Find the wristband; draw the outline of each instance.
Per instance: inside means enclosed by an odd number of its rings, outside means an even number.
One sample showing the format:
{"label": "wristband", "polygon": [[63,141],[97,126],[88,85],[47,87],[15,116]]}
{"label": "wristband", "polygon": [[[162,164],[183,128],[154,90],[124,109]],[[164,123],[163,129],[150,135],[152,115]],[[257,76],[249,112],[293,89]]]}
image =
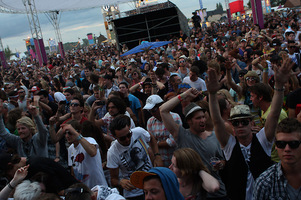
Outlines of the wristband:
{"label": "wristband", "polygon": [[10,183],[9,181],[8,186],[9,188],[13,190],[14,188]]}
{"label": "wristband", "polygon": [[282,92],[286,89],[284,87],[282,88],[278,88],[274,87],[274,90],[281,92]]}
{"label": "wristband", "polygon": [[181,103],[183,100],[181,95],[178,95],[178,99],[179,99]]}
{"label": "wristband", "polygon": [[161,156],[161,154],[159,153],[155,153],[154,156]]}
{"label": "wristband", "polygon": [[81,140],[83,137],[81,134],[77,137],[77,141]]}

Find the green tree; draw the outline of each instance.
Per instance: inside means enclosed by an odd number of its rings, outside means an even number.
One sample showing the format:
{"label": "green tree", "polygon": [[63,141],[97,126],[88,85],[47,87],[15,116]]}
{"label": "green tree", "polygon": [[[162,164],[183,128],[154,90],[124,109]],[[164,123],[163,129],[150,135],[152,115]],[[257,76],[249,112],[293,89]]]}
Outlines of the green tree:
{"label": "green tree", "polygon": [[221,3],[219,3],[219,9],[222,10],[223,10],[223,7]]}
{"label": "green tree", "polygon": [[252,9],[251,8],[251,1],[249,0],[247,4],[248,8]]}
{"label": "green tree", "polygon": [[8,59],[9,61],[11,54],[12,56],[12,51],[10,49],[8,45],[7,46],[4,50],[5,55],[6,59]]}

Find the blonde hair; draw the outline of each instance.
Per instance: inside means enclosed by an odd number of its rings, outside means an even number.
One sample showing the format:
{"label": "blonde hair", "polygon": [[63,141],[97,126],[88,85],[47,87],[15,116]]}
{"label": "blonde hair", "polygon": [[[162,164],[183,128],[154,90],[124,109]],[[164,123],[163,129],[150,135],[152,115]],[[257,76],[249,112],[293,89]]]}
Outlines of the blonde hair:
{"label": "blonde hair", "polygon": [[21,117],[21,118],[17,120],[17,123],[21,124],[25,126],[30,129],[30,130],[33,136],[36,132],[36,128],[34,123],[29,117],[25,116]]}
{"label": "blonde hair", "polygon": [[220,74],[220,65],[217,61],[213,60],[212,60],[208,62],[208,68],[210,68],[215,69],[217,74]]}
{"label": "blonde hair", "polygon": [[208,170],[203,163],[203,162],[201,159],[201,158],[197,152],[190,148],[180,148],[182,149],[177,149],[173,154],[176,159],[176,163],[177,167],[181,172],[182,176],[198,176],[199,171],[202,170],[209,172],[208,171]]}
{"label": "blonde hair", "polygon": [[227,100],[228,100],[228,101],[233,107],[238,104],[233,100],[233,99],[231,95],[228,90],[224,89],[220,89],[217,93],[217,95],[221,95],[223,97]]}

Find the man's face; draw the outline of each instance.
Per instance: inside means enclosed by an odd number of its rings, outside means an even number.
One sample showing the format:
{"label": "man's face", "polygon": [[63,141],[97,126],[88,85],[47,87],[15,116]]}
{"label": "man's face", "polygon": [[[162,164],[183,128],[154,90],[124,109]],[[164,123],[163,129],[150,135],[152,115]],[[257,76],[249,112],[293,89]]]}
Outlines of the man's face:
{"label": "man's face", "polygon": [[91,71],[89,69],[85,69],[84,73],[85,71],[85,75],[87,79],[91,74]]}
{"label": "man's face", "polygon": [[293,54],[295,52],[296,46],[294,43],[290,43],[289,45],[288,43],[288,49],[290,54]]}
{"label": "man's face", "polygon": [[64,92],[64,94],[66,98],[66,99],[69,103],[73,98],[73,95],[72,95],[68,92]]}
{"label": "man's face", "polygon": [[40,99],[39,100],[44,103],[47,104],[48,103],[48,99],[42,95],[38,95],[40,96]]}
{"label": "man's face", "polygon": [[[290,147],[289,144],[286,144],[284,148],[276,146],[277,152],[282,164],[285,165],[291,166],[301,162],[301,145],[295,149]],[[295,141],[299,141],[301,140],[300,135],[301,134],[296,132],[290,133],[285,133],[281,132],[276,134],[276,141],[286,142]]]}
{"label": "man's face", "polygon": [[240,119],[236,119],[232,121],[231,122],[234,128],[234,132],[236,137],[239,139],[244,139],[248,138],[252,134],[251,129],[251,119],[247,118],[244,118]]}
{"label": "man's face", "polygon": [[98,90],[94,91],[94,96],[96,100],[99,100],[100,98],[100,92],[101,91]]}
{"label": "man's face", "polygon": [[175,85],[179,85],[181,82],[181,78],[179,76],[175,76],[174,78],[174,82],[171,84]]}
{"label": "man's face", "polygon": [[128,90],[126,86],[124,84],[120,84],[119,87],[119,91],[124,94],[127,94]]}
{"label": "man's face", "polygon": [[260,105],[260,99],[257,95],[252,92],[250,94],[250,99],[255,107],[258,108]]}
{"label": "man's face", "polygon": [[198,133],[204,132],[205,130],[205,126],[206,122],[205,113],[202,111],[196,111],[196,112],[192,114],[194,115],[190,120],[189,118],[188,123],[191,129]]}
{"label": "man's face", "polygon": [[119,113],[119,111],[117,107],[111,102],[108,104],[108,111],[110,115],[114,117],[118,115]]}
{"label": "man's face", "polygon": [[145,196],[145,200],[166,200],[164,189],[163,190],[162,183],[156,178],[151,179],[146,181],[144,181],[143,188]]}
{"label": "man's face", "polygon": [[196,73],[191,71],[189,73],[190,80],[193,82],[197,81],[198,77]]}
{"label": "man's face", "polygon": [[126,125],[123,129],[119,130],[115,130],[115,137],[120,144],[124,146],[129,146],[131,142],[132,135],[132,131],[130,130],[129,126]]}
{"label": "man's face", "polygon": [[80,112],[84,109],[80,106],[80,102],[76,99],[74,100],[72,100],[70,104],[70,112],[73,114],[75,114]]}
{"label": "man's face", "polygon": [[151,85],[148,84],[144,86],[144,91],[145,93],[150,95],[152,90],[152,89]]}
{"label": "man's face", "polygon": [[155,106],[153,106],[155,107],[148,111],[151,113],[152,117],[153,116],[159,120],[159,121],[163,121],[162,120],[160,113],[159,106],[157,105]]}
{"label": "man's face", "polygon": [[296,34],[293,33],[289,34],[287,38],[289,39],[287,40],[295,40],[295,35]]}
{"label": "man's face", "polygon": [[185,59],[181,58],[180,60],[179,58],[179,67],[184,67],[186,63]]}
{"label": "man's face", "polygon": [[32,137],[32,134],[29,128],[26,126],[20,123],[17,123],[16,125],[19,135],[22,140],[26,141]]}

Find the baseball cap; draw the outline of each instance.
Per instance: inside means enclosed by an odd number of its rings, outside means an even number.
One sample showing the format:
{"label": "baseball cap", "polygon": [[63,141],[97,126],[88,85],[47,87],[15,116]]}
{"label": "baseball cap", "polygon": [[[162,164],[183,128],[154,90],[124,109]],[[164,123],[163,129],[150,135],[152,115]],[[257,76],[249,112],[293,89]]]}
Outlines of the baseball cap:
{"label": "baseball cap", "polygon": [[247,42],[247,40],[246,39],[242,39],[241,42]]}
{"label": "baseball cap", "polygon": [[131,175],[130,179],[131,183],[136,187],[140,189],[143,189],[143,181],[146,177],[150,176],[154,176],[157,175],[157,174],[149,172],[141,171],[136,171]]}
{"label": "baseball cap", "polygon": [[281,46],[281,43],[279,39],[273,39],[272,42],[272,46]]}
{"label": "baseball cap", "polygon": [[152,95],[148,97],[146,101],[146,104],[143,108],[143,109],[150,110],[156,106],[156,104],[162,103],[163,102],[162,98],[158,95]]}
{"label": "baseball cap", "polygon": [[253,118],[253,116],[251,114],[250,109],[248,105],[237,105],[233,107],[230,112],[230,119],[228,120],[232,120],[244,118]]}
{"label": "baseball cap", "polygon": [[40,88],[38,86],[34,86],[31,88],[31,92],[41,91],[40,90]]}
{"label": "baseball cap", "polygon": [[195,103],[190,103],[189,105],[185,107],[184,112],[184,114],[186,118],[191,114],[194,112],[201,110],[205,111],[206,110],[200,107],[200,106]]}

